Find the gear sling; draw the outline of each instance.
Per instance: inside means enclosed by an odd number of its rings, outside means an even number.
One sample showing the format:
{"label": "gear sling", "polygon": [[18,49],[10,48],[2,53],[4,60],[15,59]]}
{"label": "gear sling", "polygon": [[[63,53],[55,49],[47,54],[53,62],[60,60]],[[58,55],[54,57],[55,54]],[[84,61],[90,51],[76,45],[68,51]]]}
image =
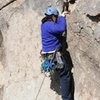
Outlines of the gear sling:
{"label": "gear sling", "polygon": [[62,68],[63,68],[64,63],[63,62],[63,58],[60,52],[60,48],[56,49],[57,50],[53,53],[49,53],[43,54],[44,58],[44,61],[41,65],[42,70],[45,72],[49,72],[56,69],[57,68],[61,69]]}

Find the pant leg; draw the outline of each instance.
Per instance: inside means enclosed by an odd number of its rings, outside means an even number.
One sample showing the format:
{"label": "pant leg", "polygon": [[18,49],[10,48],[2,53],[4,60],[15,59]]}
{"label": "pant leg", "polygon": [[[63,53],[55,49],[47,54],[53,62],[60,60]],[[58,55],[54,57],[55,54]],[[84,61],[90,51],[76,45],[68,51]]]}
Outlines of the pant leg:
{"label": "pant leg", "polygon": [[67,11],[69,11],[69,2],[64,2],[63,7],[63,8],[62,12]]}
{"label": "pant leg", "polygon": [[63,55],[64,63],[64,68],[59,70],[60,74],[59,72],[60,76],[60,84],[61,90],[62,100],[71,100],[71,78],[72,80],[71,70],[70,66],[71,66],[69,63],[69,62],[66,57],[66,55]]}
{"label": "pant leg", "polygon": [[60,70],[60,85],[61,89],[60,87],[61,91],[62,99],[65,100],[71,100],[71,72],[70,71],[66,71],[64,67],[63,69]]}

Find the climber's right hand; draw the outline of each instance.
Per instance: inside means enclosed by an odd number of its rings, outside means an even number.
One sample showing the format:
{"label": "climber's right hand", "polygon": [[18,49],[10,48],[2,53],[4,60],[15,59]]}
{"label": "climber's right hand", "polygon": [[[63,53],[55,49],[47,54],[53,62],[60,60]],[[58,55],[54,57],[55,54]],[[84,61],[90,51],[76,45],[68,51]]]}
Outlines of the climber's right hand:
{"label": "climber's right hand", "polygon": [[66,11],[65,11],[60,15],[64,17],[69,13]]}

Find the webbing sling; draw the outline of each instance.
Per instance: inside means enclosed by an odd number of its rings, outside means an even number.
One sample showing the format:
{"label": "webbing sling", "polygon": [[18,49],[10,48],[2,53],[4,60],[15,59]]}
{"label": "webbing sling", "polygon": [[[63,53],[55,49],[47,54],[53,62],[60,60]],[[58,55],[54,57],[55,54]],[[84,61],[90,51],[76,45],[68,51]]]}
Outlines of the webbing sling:
{"label": "webbing sling", "polygon": [[50,70],[54,70],[56,67],[57,66],[53,64],[55,63],[53,63],[56,56],[56,54],[59,50],[59,48],[57,49],[56,50],[52,55],[53,55],[52,59],[48,59],[48,58],[47,56],[44,62],[44,64],[43,62],[41,66],[42,68],[45,72],[49,72]]}

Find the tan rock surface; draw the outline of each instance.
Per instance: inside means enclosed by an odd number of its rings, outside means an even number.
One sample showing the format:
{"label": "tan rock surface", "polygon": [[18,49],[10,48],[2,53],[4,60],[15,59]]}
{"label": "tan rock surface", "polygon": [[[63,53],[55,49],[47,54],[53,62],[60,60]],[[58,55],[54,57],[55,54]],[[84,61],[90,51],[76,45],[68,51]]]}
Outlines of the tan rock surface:
{"label": "tan rock surface", "polygon": [[[62,0],[49,0],[41,0],[43,1],[37,0],[4,0],[6,1],[2,0],[0,2],[0,100],[37,100],[35,99],[38,94],[40,88],[42,89],[41,90],[37,99],[38,100],[61,100],[61,99],[60,95],[55,92],[53,88],[51,90],[51,79],[48,77],[45,78],[42,88],[41,87],[44,77],[40,70],[41,61],[40,57],[41,43],[41,39],[40,28],[41,20],[43,16],[43,12],[47,5],[55,5],[61,12],[62,4]],[[73,61],[74,67],[73,71],[74,75],[75,85],[75,100],[99,100],[100,96],[100,62],[100,29],[99,8],[98,3],[99,5],[99,0],[95,2],[92,0],[88,2],[85,0],[76,0],[76,4],[70,5],[71,13],[71,14],[67,16],[68,26],[68,40],[69,49],[68,49],[71,55]],[[89,7],[84,5],[87,3],[91,3]],[[91,9],[95,9],[94,13],[88,10]],[[58,84],[55,83],[54,87],[58,88]],[[56,83],[56,78],[55,81]]]}

